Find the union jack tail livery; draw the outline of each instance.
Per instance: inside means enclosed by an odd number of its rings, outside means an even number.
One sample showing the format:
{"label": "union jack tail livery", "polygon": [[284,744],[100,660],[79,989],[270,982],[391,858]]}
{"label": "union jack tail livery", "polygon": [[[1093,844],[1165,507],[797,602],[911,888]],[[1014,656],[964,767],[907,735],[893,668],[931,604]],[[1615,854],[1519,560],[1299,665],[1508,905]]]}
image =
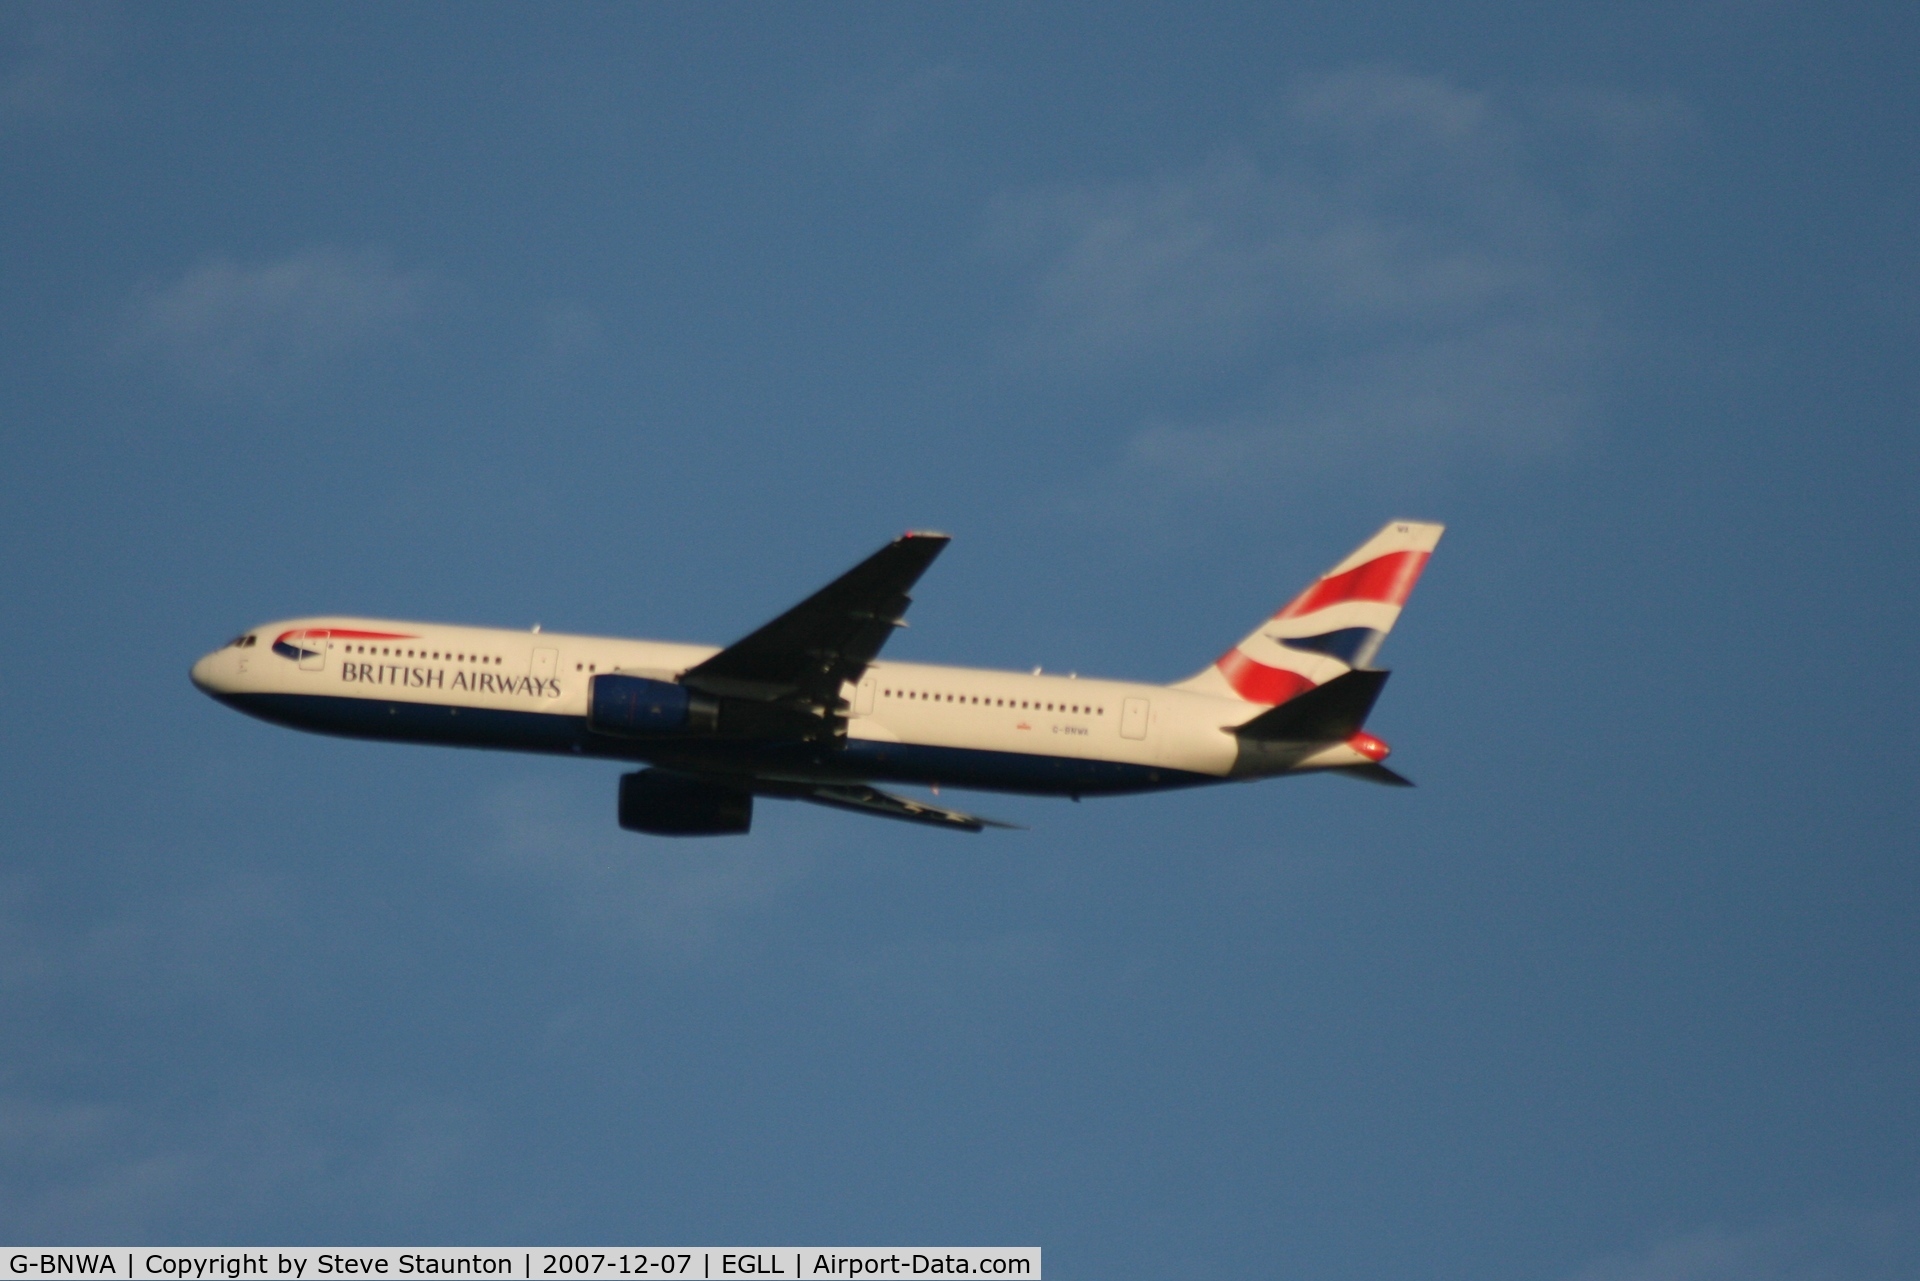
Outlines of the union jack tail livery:
{"label": "union jack tail livery", "polygon": [[1286,702],[1353,670],[1367,668],[1393,625],[1445,529],[1441,524],[1394,520],[1209,667],[1174,687],[1272,706]]}

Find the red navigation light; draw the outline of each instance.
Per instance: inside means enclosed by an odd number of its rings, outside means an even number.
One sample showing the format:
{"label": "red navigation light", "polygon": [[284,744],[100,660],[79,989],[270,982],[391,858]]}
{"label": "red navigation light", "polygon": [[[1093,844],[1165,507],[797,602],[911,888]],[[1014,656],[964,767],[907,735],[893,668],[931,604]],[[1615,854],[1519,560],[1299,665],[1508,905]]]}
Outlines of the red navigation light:
{"label": "red navigation light", "polygon": [[1370,734],[1362,731],[1353,735],[1348,741],[1348,746],[1370,761],[1377,763],[1389,755],[1391,749],[1386,743]]}

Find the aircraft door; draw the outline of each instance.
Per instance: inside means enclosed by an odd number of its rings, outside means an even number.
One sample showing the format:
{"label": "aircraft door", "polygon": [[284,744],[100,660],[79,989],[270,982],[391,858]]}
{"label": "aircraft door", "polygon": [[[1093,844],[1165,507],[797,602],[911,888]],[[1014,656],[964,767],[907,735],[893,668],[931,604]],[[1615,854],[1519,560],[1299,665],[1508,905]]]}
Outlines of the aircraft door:
{"label": "aircraft door", "polygon": [[536,681],[551,678],[555,675],[557,664],[557,649],[541,647],[533,650],[531,674]]}
{"label": "aircraft door", "polygon": [[869,671],[861,680],[856,690],[854,709],[855,715],[864,717],[872,714],[877,681],[877,676]]}
{"label": "aircraft door", "polygon": [[325,669],[326,651],[330,645],[329,633],[310,631],[296,644],[301,653],[298,665],[301,670],[312,671],[321,671]]}
{"label": "aircraft door", "polygon": [[1142,698],[1127,698],[1123,701],[1120,734],[1123,738],[1142,740],[1146,738],[1149,718],[1149,700]]}

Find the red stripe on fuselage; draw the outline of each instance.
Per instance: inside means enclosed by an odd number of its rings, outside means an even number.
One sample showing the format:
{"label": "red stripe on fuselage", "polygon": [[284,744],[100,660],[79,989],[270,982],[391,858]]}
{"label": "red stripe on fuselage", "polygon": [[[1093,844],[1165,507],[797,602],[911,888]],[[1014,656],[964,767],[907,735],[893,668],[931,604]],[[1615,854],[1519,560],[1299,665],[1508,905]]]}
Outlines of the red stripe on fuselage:
{"label": "red stripe on fuselage", "polygon": [[1320,579],[1276,615],[1276,619],[1296,617],[1349,601],[1379,602],[1398,606],[1404,604],[1429,559],[1430,553],[1417,551],[1401,551],[1386,554],[1343,573]]}
{"label": "red stripe on fuselage", "polygon": [[275,639],[275,645],[297,635],[304,638],[321,637],[376,640],[381,639],[392,640],[417,638],[412,634],[399,634],[343,629],[314,628],[310,629],[296,629],[285,632]]}
{"label": "red stripe on fuselage", "polygon": [[1215,663],[1234,690],[1243,698],[1252,702],[1271,704],[1283,703],[1313,687],[1316,683],[1298,673],[1262,664],[1234,648]]}

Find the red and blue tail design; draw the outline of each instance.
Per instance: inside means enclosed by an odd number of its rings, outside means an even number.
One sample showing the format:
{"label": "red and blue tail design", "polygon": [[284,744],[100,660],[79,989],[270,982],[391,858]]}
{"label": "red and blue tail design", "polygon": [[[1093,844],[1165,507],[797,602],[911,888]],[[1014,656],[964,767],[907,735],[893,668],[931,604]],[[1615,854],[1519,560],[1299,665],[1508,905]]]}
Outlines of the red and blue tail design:
{"label": "red and blue tail design", "polygon": [[1261,704],[1277,705],[1354,669],[1367,667],[1396,620],[1445,528],[1441,524],[1397,521],[1387,525],[1206,670],[1174,686]]}

